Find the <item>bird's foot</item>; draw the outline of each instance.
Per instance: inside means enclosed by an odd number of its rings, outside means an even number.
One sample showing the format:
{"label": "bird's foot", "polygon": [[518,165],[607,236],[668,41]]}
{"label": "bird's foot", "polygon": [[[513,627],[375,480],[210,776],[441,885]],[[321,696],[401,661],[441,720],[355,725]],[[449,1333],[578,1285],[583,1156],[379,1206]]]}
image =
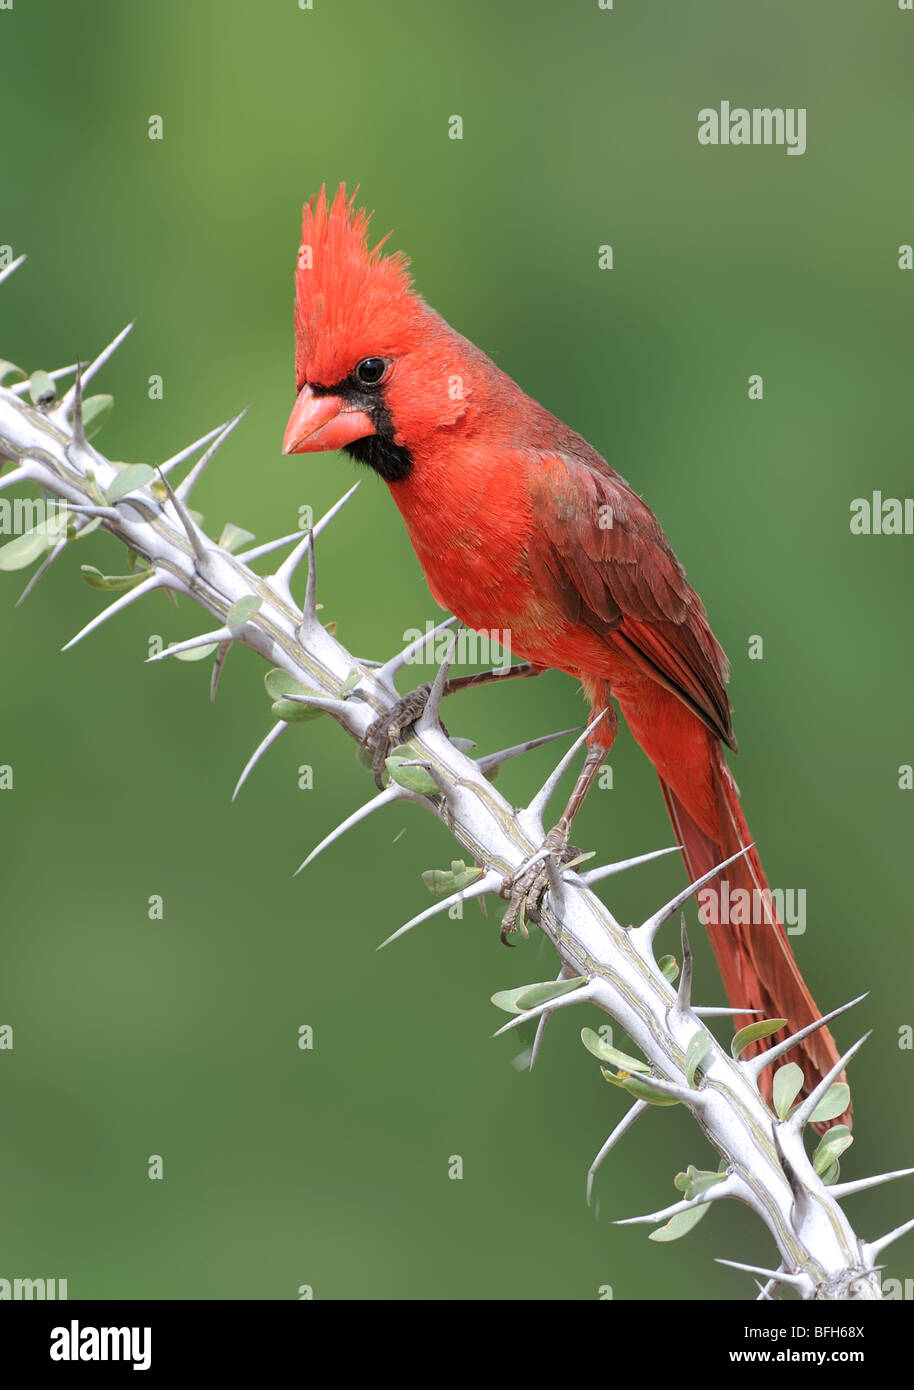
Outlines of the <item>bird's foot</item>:
{"label": "bird's foot", "polygon": [[541,904],[546,891],[550,886],[549,863],[557,870],[577,857],[581,851],[568,843],[569,829],[560,823],[548,832],[540,848],[524,863],[513,877],[505,882],[501,895],[508,898],[508,905],[502,921],[500,934],[503,945],[511,945],[507,937],[519,929],[524,936],[528,936],[526,925],[528,920],[538,923]]}
{"label": "bird's foot", "polygon": [[431,692],[431,684],[424,684],[405,695],[393,708],[382,715],[370,726],[362,743],[362,747],[370,757],[373,776],[378,787],[383,789],[383,778],[386,760],[394,749],[402,744],[412,727],[424,712]]}

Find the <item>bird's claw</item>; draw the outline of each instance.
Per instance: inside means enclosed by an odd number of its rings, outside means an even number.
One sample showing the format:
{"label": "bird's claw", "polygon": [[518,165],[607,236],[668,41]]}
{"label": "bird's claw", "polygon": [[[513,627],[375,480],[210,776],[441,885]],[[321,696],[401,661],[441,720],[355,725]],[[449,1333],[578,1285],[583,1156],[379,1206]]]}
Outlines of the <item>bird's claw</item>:
{"label": "bird's claw", "polygon": [[525,938],[529,935],[526,925],[528,920],[538,923],[541,904],[550,883],[548,860],[558,868],[574,859],[580,851],[568,843],[568,829],[560,824],[549,831],[540,848],[524,863],[513,877],[505,881],[501,896],[508,898],[508,905],[502,920],[500,935],[503,945],[511,945],[507,938],[519,929]]}
{"label": "bird's claw", "polygon": [[425,710],[431,691],[431,684],[423,684],[401,698],[395,706],[372,723],[363,739],[362,748],[370,755],[372,772],[377,786],[382,790],[384,785],[383,776],[387,759],[395,748],[402,744],[409,731]]}

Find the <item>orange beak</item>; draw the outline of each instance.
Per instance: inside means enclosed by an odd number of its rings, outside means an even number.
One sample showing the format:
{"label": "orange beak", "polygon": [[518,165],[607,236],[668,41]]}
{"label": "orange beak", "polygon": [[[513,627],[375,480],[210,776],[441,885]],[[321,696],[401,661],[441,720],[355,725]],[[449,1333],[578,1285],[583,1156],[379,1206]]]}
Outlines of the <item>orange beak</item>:
{"label": "orange beak", "polygon": [[316,395],[307,383],[301,390],[292,411],[284,434],[282,450],[284,455],[296,453],[341,449],[347,444],[376,432],[372,421],[365,412],[348,407],[341,397],[330,395]]}

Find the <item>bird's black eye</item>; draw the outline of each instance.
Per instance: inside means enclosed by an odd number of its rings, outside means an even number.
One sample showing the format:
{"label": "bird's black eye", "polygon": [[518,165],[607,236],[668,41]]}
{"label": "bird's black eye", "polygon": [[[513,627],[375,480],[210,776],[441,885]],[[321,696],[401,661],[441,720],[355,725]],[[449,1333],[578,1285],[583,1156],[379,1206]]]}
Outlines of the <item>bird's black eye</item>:
{"label": "bird's black eye", "polygon": [[390,365],[388,360],[377,356],[362,359],[357,365],[354,374],[359,383],[366,386],[378,386],[386,375]]}

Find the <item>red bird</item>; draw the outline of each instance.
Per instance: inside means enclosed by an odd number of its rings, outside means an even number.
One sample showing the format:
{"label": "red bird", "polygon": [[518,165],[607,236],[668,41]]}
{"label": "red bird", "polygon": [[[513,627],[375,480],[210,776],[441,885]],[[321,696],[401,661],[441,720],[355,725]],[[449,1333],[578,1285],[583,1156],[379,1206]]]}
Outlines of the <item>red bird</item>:
{"label": "red bird", "polygon": [[[752,842],[721,744],[736,750],[726,686],[728,662],[652,510],[585,440],[530,397],[473,344],[453,330],[413,289],[406,257],[367,246],[368,217],[341,186],[330,204],[324,189],[305,206],[296,280],[296,372],[298,396],[285,433],[284,453],[342,449],[383,477],[402,516],[435,600],[472,629],[509,629],[512,650],[537,669],[557,668],[580,679],[595,717],[606,711],[589,738],[588,759],[551,843],[560,851],[573,816],[616,736],[615,700],[657,773],[689,875],[695,880]],[[753,847],[725,871],[731,902],[740,888],[765,909],[752,925],[710,925],[708,930],[731,1003],[802,1028],[820,1017],[771,903],[761,863]],[[809,1090],[839,1059],[831,1034],[821,1027],[794,1051]]]}

